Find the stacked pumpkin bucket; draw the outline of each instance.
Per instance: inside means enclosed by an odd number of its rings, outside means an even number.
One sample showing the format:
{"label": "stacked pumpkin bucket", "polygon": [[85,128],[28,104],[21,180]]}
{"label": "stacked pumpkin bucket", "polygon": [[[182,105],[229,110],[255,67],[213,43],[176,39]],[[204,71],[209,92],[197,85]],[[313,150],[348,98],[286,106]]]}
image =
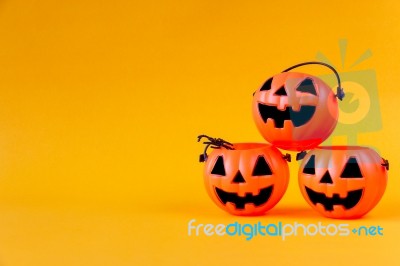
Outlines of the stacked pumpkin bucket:
{"label": "stacked pumpkin bucket", "polygon": [[[291,67],[268,79],[253,95],[252,110],[254,121],[260,133],[268,143],[231,143],[219,138],[213,138],[206,135],[199,135],[198,141],[204,140],[205,147],[204,153],[200,155],[200,161],[205,162],[204,177],[207,192],[216,205],[233,215],[262,215],[271,209],[281,200],[288,186],[290,174],[288,164],[291,160],[290,154],[283,155],[278,149],[297,151],[296,160],[302,160],[298,173],[298,183],[303,197],[312,208],[326,217],[344,219],[359,218],[374,208],[384,194],[387,182],[388,161],[382,158],[372,148],[357,146],[319,146],[334,131],[338,118],[338,101],[344,97],[339,75],[333,67],[321,62],[306,62]],[[338,83],[337,94],[333,93],[330,87],[322,80],[310,74],[291,72],[294,68],[311,64],[321,65],[329,68],[335,73]],[[211,153],[207,154],[208,148],[214,148]]]}

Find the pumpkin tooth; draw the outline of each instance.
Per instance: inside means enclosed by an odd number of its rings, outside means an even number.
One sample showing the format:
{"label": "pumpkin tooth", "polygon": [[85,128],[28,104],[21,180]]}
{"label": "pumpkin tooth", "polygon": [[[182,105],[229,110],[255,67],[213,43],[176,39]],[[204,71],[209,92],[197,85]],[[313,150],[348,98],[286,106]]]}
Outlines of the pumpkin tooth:
{"label": "pumpkin tooth", "polygon": [[275,121],[274,119],[270,118],[269,117],[266,121],[266,127],[270,130],[272,130],[276,128]]}
{"label": "pumpkin tooth", "polygon": [[256,190],[252,192],[252,196],[258,196],[260,192],[260,189],[256,189]]}
{"label": "pumpkin tooth", "polygon": [[283,111],[286,109],[286,104],[283,98],[281,96],[281,99],[278,104],[277,107],[278,110]]}
{"label": "pumpkin tooth", "polygon": [[321,203],[316,203],[315,206],[317,210],[321,212],[325,212],[326,211],[324,205]]}
{"label": "pumpkin tooth", "polygon": [[301,108],[301,105],[297,102],[296,102],[292,104],[291,108],[293,112],[300,112]]}
{"label": "pumpkin tooth", "polygon": [[334,209],[333,212],[334,212],[336,217],[336,214],[339,218],[340,217],[345,215],[345,207],[342,205],[334,205],[333,208]]}
{"label": "pumpkin tooth", "polygon": [[330,188],[328,187],[325,193],[325,196],[329,198],[333,198],[334,195],[332,194],[334,194],[332,189],[328,189]]}
{"label": "pumpkin tooth", "polygon": [[241,197],[245,197],[247,193],[247,192],[243,190],[239,190],[237,193],[238,196]]}
{"label": "pumpkin tooth", "polygon": [[284,123],[284,128],[290,128],[288,127],[293,128],[294,127],[293,122],[290,120],[285,120]]}
{"label": "pumpkin tooth", "polygon": [[347,198],[348,194],[348,192],[346,191],[340,191],[342,192],[338,193],[340,198],[343,199]]}
{"label": "pumpkin tooth", "polygon": [[255,211],[256,208],[254,204],[252,203],[246,203],[245,206],[245,210],[248,211],[253,211],[251,212]]}
{"label": "pumpkin tooth", "polygon": [[233,212],[237,210],[235,204],[231,202],[227,202],[225,206],[226,206],[226,207],[229,211],[233,211]]}

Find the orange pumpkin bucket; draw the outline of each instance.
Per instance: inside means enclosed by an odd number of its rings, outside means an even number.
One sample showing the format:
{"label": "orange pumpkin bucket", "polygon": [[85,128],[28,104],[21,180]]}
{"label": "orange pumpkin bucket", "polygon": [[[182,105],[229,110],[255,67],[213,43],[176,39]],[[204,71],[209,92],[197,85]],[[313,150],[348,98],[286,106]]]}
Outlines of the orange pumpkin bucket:
{"label": "orange pumpkin bucket", "polygon": [[[217,206],[230,213],[236,215],[259,215],[263,214],[275,206],[280,200],[284,194],[287,188],[289,180],[289,168],[286,160],[290,160],[290,155],[284,155],[276,148],[268,144],[258,143],[238,143],[232,144],[221,139],[216,139],[201,134],[199,141],[204,137],[207,138],[205,151],[200,157],[200,161],[205,162],[204,173],[204,180],[207,193]],[[209,147],[215,148],[208,156],[206,152]]]}
{"label": "orange pumpkin bucket", "polygon": [[[338,117],[338,107],[337,98],[342,100],[344,95],[339,76],[335,69],[329,65],[321,62],[306,62],[294,66],[285,70],[281,73],[270,78],[254,93],[252,107],[253,118],[260,133],[268,142],[277,147],[285,150],[300,151],[312,149],[322,143],[333,131],[337,123]],[[291,72],[288,71],[297,67],[310,64],[316,64],[325,66],[333,70],[336,75],[338,82],[337,94],[335,95],[327,84],[317,77],[308,74]]]}
{"label": "orange pumpkin bucket", "polygon": [[302,161],[298,175],[298,179],[301,192],[304,198],[310,206],[324,216],[331,218],[349,219],[358,218],[364,215],[374,208],[383,196],[387,183],[387,172],[389,168],[389,162],[381,157],[373,150],[367,147],[355,146],[322,146],[309,151]]}

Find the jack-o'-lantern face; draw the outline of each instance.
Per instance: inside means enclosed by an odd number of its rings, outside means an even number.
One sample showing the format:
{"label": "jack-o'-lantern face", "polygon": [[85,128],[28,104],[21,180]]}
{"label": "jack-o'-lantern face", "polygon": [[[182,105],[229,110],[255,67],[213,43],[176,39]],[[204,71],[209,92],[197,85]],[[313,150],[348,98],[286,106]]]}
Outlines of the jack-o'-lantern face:
{"label": "jack-o'-lantern face", "polygon": [[255,92],[253,99],[253,117],[260,132],[265,139],[272,144],[282,149],[298,151],[310,149],[318,145],[326,139],[332,132],[337,123],[338,111],[337,101],[334,94],[328,85],[318,78],[307,74],[290,72],[285,72],[274,76],[267,80],[260,89]]}
{"label": "jack-o'-lantern face", "polygon": [[364,147],[336,146],[332,147],[319,147],[309,152],[303,160],[299,172],[299,185],[304,198],[313,208],[325,216],[332,218],[357,218],[362,216],[368,212],[377,204],[384,193],[387,181],[387,172],[382,159],[375,151]]}
{"label": "jack-o'-lantern face", "polygon": [[234,150],[230,150],[223,148],[213,150],[208,157],[206,163],[204,173],[204,178],[207,191],[212,200],[221,208],[232,214],[239,215],[259,215],[264,213],[276,205],[283,195],[288,185],[289,173],[287,162],[282,158],[282,154],[275,148],[267,144],[245,143],[233,145]]}

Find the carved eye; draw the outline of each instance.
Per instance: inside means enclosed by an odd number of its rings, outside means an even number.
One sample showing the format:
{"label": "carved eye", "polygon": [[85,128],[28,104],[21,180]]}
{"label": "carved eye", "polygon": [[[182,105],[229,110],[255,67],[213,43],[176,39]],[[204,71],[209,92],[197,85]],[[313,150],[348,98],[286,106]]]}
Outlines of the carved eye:
{"label": "carved eye", "polygon": [[350,157],[347,162],[343,171],[340,177],[345,178],[361,178],[363,177],[360,169],[356,158],[354,157]]}
{"label": "carved eye", "polygon": [[300,92],[309,93],[317,96],[317,93],[313,82],[312,79],[308,78],[305,78],[300,84],[296,90]]}
{"label": "carved eye", "polygon": [[271,89],[272,79],[273,79],[272,77],[266,81],[261,88],[260,91],[267,91]]}
{"label": "carved eye", "polygon": [[218,156],[218,157],[214,166],[211,172],[211,174],[219,175],[224,176],[226,175],[224,164],[224,161],[222,156]]}
{"label": "carved eye", "polygon": [[303,173],[313,175],[315,175],[315,155],[312,155],[305,166],[304,165]]}
{"label": "carved eye", "polygon": [[256,162],[253,172],[252,176],[257,176],[272,175],[272,171],[271,171],[270,167],[267,162],[263,156],[259,156]]}
{"label": "carved eye", "polygon": [[275,93],[275,95],[282,96],[287,96],[286,90],[285,90],[284,86],[281,86]]}

